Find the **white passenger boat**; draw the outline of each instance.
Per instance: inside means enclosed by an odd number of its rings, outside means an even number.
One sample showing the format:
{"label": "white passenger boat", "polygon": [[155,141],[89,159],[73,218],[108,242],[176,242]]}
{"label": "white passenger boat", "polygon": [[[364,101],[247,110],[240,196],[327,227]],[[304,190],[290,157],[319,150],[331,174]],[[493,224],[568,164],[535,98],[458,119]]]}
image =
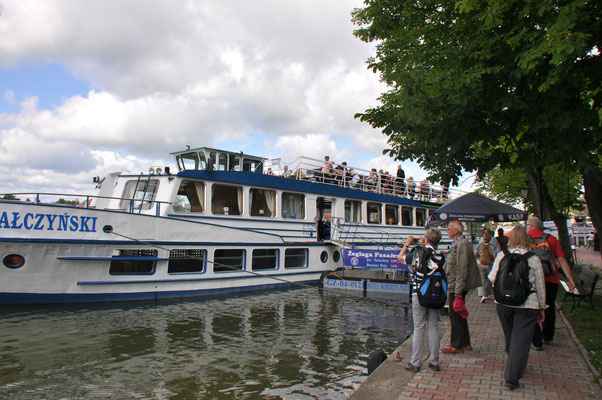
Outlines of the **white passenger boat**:
{"label": "white passenger boat", "polygon": [[287,178],[265,173],[283,173],[282,161],[208,148],[198,148],[174,152],[179,172],[156,167],[143,174],[111,173],[101,180],[96,178],[97,193],[78,196],[81,204],[68,204],[56,200],[75,195],[40,193],[16,193],[5,195],[0,204],[0,304],[137,300],[191,296],[232,291],[255,290],[290,284],[317,282],[322,273],[343,267],[343,249],[384,249],[395,244],[403,237],[422,234],[429,212],[447,191],[431,186],[428,192],[410,192],[403,181],[380,176],[375,180],[367,179],[369,172],[356,169],[365,179],[352,179],[353,172],[322,174],[320,160],[301,158],[291,165],[292,175]]}

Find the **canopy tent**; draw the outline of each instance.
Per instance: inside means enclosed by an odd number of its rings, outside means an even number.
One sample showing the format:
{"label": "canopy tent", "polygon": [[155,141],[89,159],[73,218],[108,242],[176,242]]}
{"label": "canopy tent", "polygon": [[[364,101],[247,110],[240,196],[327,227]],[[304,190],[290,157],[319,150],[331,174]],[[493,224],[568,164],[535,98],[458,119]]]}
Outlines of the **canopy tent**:
{"label": "canopy tent", "polygon": [[445,225],[452,221],[457,220],[463,222],[485,222],[491,220],[495,222],[509,222],[527,220],[527,212],[497,201],[489,199],[475,193],[468,193],[443,205],[432,214],[426,224],[426,228]]}

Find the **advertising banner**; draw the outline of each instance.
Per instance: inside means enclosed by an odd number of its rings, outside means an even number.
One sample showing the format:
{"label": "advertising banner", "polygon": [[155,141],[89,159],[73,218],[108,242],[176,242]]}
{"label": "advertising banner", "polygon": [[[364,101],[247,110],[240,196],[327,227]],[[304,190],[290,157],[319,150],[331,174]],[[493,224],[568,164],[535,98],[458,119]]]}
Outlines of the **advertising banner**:
{"label": "advertising banner", "polygon": [[409,269],[407,265],[397,261],[399,250],[370,250],[344,249],[343,254],[344,259],[343,260],[345,268],[386,268],[402,270],[407,270]]}

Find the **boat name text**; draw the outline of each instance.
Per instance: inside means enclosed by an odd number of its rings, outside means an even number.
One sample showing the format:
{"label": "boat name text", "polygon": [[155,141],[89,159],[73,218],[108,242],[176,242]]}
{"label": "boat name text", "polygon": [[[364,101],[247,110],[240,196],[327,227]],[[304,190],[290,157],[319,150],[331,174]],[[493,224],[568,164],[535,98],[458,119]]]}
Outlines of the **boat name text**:
{"label": "boat name text", "polygon": [[27,213],[23,214],[19,212],[7,212],[5,211],[0,214],[0,228],[7,229],[44,230],[49,231],[96,232],[96,225],[97,217],[92,217],[64,214]]}

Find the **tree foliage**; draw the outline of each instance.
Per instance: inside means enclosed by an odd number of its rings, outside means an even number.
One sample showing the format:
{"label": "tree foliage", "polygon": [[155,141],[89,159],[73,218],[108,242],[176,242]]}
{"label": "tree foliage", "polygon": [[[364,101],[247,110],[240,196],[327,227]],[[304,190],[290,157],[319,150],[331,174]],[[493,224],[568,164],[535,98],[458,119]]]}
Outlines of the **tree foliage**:
{"label": "tree foliage", "polygon": [[578,171],[583,177],[590,214],[597,228],[602,229],[602,214],[598,209],[602,199],[602,105],[601,18],[602,2],[589,0],[562,1],[544,0],[462,0],[458,1],[408,0],[365,0],[365,8],[354,10],[353,21],[359,27],[354,34],[363,41],[376,43],[376,56],[367,63],[391,89],[379,96],[379,105],[355,116],[387,134],[390,148],[384,151],[397,159],[415,159],[430,172],[433,180],[456,183],[463,170],[476,173],[481,178],[495,167],[505,171],[525,168],[534,201],[545,203],[554,220],[558,211],[543,181],[543,168],[550,163],[559,163],[566,169]]}
{"label": "tree foliage", "polygon": [[361,40],[378,42],[375,58],[369,60],[369,65],[391,89],[380,97],[381,105],[357,116],[389,136],[390,153],[398,159],[416,159],[437,178],[457,181],[463,169],[481,174],[499,165],[530,164],[536,167],[545,165],[545,158],[565,147],[564,160],[592,165],[581,157],[585,153],[598,158],[594,165],[600,165],[600,117],[600,76],[602,69],[599,53],[595,53],[600,39],[600,7],[597,2],[581,1],[564,5],[547,1],[421,1],[367,0],[365,8],[354,10],[354,22],[361,27],[355,33]]}

